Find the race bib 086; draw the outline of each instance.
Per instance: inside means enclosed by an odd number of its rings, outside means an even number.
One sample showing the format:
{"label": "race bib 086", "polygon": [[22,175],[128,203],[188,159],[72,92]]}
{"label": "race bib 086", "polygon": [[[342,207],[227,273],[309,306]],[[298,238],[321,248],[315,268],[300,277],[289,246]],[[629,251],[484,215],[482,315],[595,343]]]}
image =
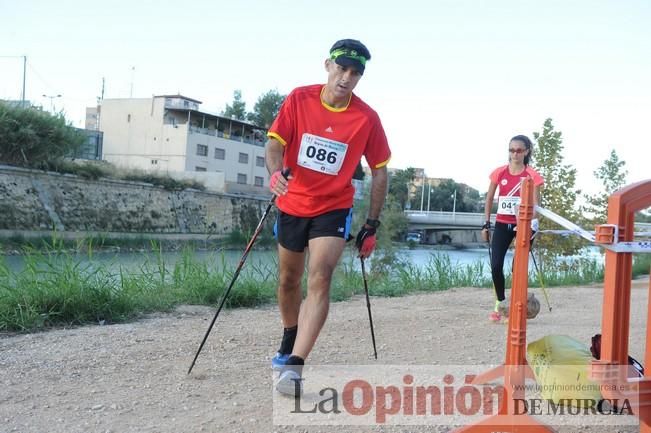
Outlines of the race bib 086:
{"label": "race bib 086", "polygon": [[300,166],[329,175],[337,175],[343,163],[344,158],[346,154],[348,145],[347,144],[331,140],[308,133],[304,133],[302,137],[297,162]]}
{"label": "race bib 086", "polygon": [[498,196],[498,206],[497,213],[504,215],[516,215],[516,209],[520,202],[520,197],[506,196]]}

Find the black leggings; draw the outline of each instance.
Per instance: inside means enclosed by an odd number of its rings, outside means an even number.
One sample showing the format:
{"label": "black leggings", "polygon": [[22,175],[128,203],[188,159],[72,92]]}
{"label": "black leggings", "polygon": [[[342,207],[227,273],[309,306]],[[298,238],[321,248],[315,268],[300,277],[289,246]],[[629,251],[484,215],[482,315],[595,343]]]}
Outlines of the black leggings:
{"label": "black leggings", "polygon": [[[505,298],[505,278],[503,270],[504,261],[506,253],[517,232],[514,229],[517,224],[507,224],[496,221],[491,243],[491,270],[493,283],[496,295],[498,301],[503,301]],[[530,245],[533,244],[533,236]]]}

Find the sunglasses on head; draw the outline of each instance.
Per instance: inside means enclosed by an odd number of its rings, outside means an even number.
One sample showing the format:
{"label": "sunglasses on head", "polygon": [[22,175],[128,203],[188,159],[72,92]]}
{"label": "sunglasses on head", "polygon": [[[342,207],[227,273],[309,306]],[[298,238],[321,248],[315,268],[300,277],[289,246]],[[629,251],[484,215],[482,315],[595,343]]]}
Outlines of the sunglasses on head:
{"label": "sunglasses on head", "polygon": [[526,152],[528,150],[526,149],[519,148],[517,149],[510,148],[509,151],[510,153],[521,154]]}

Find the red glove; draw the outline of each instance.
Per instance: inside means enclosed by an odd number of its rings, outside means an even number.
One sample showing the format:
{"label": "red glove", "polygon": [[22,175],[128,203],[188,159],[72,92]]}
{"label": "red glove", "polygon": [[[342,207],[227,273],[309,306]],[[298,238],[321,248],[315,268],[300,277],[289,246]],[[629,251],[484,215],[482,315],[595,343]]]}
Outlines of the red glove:
{"label": "red glove", "polygon": [[360,257],[369,257],[375,248],[376,244],[376,228],[363,226],[359,232],[356,238],[356,247],[358,248]]}
{"label": "red glove", "polygon": [[277,183],[279,178],[282,176],[281,171],[282,170],[276,170],[270,177],[270,189],[273,193],[273,190]]}
{"label": "red glove", "polygon": [[[276,187],[280,179],[288,179],[289,171],[289,169],[285,169],[286,173],[282,173],[284,172],[280,170],[275,171],[270,177],[270,182],[269,186],[270,190],[273,194],[279,195],[275,190]],[[284,189],[285,190],[280,193],[281,195],[286,193],[286,185]]]}

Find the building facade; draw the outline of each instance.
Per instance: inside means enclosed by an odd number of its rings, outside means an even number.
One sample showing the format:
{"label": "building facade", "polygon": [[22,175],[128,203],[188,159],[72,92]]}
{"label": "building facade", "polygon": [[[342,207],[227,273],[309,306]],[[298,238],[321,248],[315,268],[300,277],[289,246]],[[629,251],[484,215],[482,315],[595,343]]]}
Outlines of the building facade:
{"label": "building facade", "polygon": [[162,95],[149,98],[103,99],[99,108],[101,115],[100,130],[104,133],[103,151],[104,159],[121,167],[134,168],[171,174],[195,172],[198,179],[209,177],[212,172],[225,183],[222,191],[259,194],[266,192],[269,180],[265,164],[264,145],[266,141],[266,130],[249,123],[199,111],[200,101],[179,95]]}

